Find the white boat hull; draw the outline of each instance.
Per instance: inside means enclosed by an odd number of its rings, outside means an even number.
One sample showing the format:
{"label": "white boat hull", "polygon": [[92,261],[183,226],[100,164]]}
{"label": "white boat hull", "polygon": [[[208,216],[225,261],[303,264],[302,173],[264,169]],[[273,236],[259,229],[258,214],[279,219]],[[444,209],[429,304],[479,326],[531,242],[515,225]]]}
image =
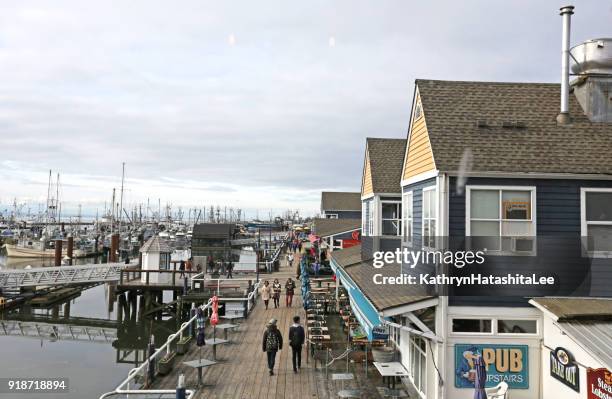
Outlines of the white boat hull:
{"label": "white boat hull", "polygon": [[[33,248],[23,247],[18,246],[13,244],[5,244],[4,246],[7,252],[7,257],[20,258],[53,258],[55,255],[55,249],[48,249],[42,250]],[[91,255],[85,251],[76,248],[73,252],[73,258],[83,257]],[[63,247],[62,252],[62,257],[67,256],[67,249]]]}

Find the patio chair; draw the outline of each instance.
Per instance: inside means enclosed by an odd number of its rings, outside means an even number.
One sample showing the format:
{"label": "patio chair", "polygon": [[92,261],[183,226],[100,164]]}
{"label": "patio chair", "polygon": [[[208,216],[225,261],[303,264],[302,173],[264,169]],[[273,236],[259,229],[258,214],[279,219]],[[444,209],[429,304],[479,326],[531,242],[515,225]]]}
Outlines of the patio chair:
{"label": "patio chair", "polygon": [[488,399],[508,399],[508,385],[506,382],[502,382],[497,385],[497,386],[490,388],[486,388],[485,390]]}

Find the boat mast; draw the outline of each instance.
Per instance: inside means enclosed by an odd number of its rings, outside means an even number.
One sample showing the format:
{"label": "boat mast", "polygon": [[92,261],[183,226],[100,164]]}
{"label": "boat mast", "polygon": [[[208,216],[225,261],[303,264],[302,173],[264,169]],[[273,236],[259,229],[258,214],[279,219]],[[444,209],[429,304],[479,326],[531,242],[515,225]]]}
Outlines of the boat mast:
{"label": "boat mast", "polygon": [[125,162],[123,162],[122,165],[122,175],[121,186],[120,199],[119,220],[119,232],[121,232],[121,227],[123,215],[123,199],[124,187],[125,167]]}

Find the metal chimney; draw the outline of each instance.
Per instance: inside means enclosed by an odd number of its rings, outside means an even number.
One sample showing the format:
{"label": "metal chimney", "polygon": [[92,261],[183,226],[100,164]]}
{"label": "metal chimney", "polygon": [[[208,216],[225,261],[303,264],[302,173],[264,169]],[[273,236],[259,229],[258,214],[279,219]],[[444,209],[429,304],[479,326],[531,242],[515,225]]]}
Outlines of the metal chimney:
{"label": "metal chimney", "polygon": [[561,8],[560,13],[563,19],[562,35],[561,82],[561,91],[560,112],[557,118],[557,124],[564,125],[570,123],[571,119],[569,113],[569,60],[571,19],[571,15],[573,15],[574,6],[569,5]]}

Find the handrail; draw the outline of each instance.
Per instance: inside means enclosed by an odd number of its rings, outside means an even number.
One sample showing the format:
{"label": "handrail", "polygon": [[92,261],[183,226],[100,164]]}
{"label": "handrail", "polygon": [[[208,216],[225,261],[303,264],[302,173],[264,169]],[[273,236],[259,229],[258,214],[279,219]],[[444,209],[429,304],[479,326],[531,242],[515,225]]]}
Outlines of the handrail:
{"label": "handrail", "polygon": [[[154,361],[159,354],[166,350],[166,353],[170,353],[170,344],[178,337],[182,336],[183,331],[187,329],[196,319],[198,315],[195,315],[187,321],[182,323],[179,330],[168,337],[165,343],[150,356],[139,367],[133,368],[128,372],[128,377],[118,385],[113,392],[110,392],[102,395],[99,399],[103,399],[107,397],[111,394],[125,394],[130,393],[129,384],[143,369],[148,366],[150,362]],[[199,306],[204,311],[211,307],[212,303],[212,299],[209,299],[206,305]],[[140,393],[147,393],[151,390],[139,390]],[[128,385],[127,389],[121,389],[126,385]],[[157,392],[149,392],[154,394]]]}
{"label": "handrail", "polygon": [[[99,399],[103,399],[108,398],[114,395],[148,395],[152,394],[157,395],[176,395],[176,390],[171,390],[165,389],[167,390],[128,390],[116,391],[108,392],[102,395],[101,395]],[[188,389],[184,392],[186,393],[186,399],[190,399],[194,398],[196,391]]]}

